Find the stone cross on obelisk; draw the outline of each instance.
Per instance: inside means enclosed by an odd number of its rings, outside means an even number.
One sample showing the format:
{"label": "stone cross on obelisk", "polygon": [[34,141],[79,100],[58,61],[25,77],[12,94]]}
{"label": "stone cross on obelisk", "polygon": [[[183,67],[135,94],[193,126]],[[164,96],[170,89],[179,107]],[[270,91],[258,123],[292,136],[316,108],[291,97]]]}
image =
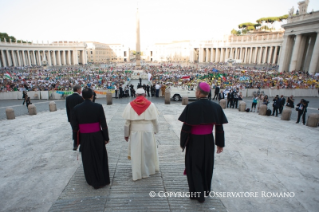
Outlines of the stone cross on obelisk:
{"label": "stone cross on obelisk", "polygon": [[140,61],[141,54],[140,49],[140,30],[139,13],[138,9],[137,7],[136,20],[136,25],[137,23],[136,28],[136,69],[139,70],[137,69],[141,68]]}

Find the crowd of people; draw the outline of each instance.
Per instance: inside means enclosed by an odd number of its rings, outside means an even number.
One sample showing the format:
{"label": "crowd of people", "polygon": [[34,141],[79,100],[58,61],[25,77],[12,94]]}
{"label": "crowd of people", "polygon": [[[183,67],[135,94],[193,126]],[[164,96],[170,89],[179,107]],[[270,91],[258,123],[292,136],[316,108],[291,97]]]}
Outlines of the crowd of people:
{"label": "crowd of people", "polygon": [[[199,81],[205,81],[210,84],[218,85],[223,89],[232,86],[240,88],[251,88],[296,89],[301,88],[305,89],[310,88],[315,89],[319,89],[319,74],[311,75],[302,71],[296,71],[280,73],[276,71],[275,65],[270,71],[268,66],[259,68],[258,67],[230,66],[225,63],[212,63],[204,65],[196,65],[192,64],[183,66],[179,64],[167,64],[145,65],[141,68],[149,74],[154,85],[157,83],[172,86],[193,86]],[[0,92],[31,90],[51,90],[68,91],[76,84],[80,84],[83,88],[87,86],[97,90],[108,89],[115,89],[115,85],[122,85],[131,78],[132,71],[136,69],[134,66],[124,64],[120,66],[104,68],[88,65],[46,69],[42,68],[34,68],[22,70],[16,69],[2,69],[0,72]],[[9,73],[12,77],[12,79],[5,78],[5,73]]]}
{"label": "crowd of people", "polygon": [[125,67],[119,66],[120,67],[100,68],[86,65],[88,66],[77,66],[58,68],[45,69],[43,68],[34,68],[22,70],[18,69],[2,69],[0,72],[0,92],[19,91],[50,91],[54,90],[61,91],[72,91],[72,87],[77,84],[81,85],[81,87],[90,87],[95,90],[110,89],[114,88],[114,83],[124,83],[129,79],[131,75],[129,71],[124,71]]}
{"label": "crowd of people", "polygon": [[158,81],[175,86],[191,86],[196,84],[198,80],[217,85],[224,89],[228,87],[233,86],[240,88],[257,88],[261,89],[263,88],[286,89],[296,89],[301,88],[305,89],[310,88],[319,88],[319,74],[313,75],[300,71],[297,71],[280,73],[275,70],[268,71],[266,66],[262,68],[239,66],[229,66],[224,63],[220,63],[218,64],[212,64],[204,66],[183,66],[162,65],[159,67],[149,67],[148,72],[151,73],[153,81]]}

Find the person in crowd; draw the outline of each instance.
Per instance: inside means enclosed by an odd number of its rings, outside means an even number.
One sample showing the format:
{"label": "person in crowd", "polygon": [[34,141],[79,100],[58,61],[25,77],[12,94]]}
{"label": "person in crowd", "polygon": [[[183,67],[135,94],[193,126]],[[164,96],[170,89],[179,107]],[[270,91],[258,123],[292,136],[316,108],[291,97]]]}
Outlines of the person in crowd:
{"label": "person in crowd", "polygon": [[217,101],[217,99],[219,94],[220,88],[219,84],[218,86],[217,84],[215,88],[213,100],[215,100],[215,96]]}
{"label": "person in crowd", "polygon": [[294,108],[294,102],[293,95],[289,96],[291,97],[288,97],[286,106],[292,108]]}
{"label": "person in crowd", "polygon": [[260,105],[263,104],[264,97],[263,94],[259,94],[257,102],[257,113],[259,113]]}
{"label": "person in crowd", "polygon": [[165,96],[166,85],[164,83],[162,84],[161,85],[161,89],[160,87],[162,94],[162,96]]}
{"label": "person in crowd", "polygon": [[251,108],[251,112],[256,112],[256,108],[258,101],[258,96],[256,95],[254,95]]}
{"label": "person in crowd", "polygon": [[232,89],[230,89],[230,90],[227,94],[227,109],[229,106],[229,104],[231,108],[232,104],[232,99],[231,95],[232,93]]}
{"label": "person in crowd", "polygon": [[94,188],[94,189],[98,189],[110,184],[109,170],[108,161],[108,157],[105,145],[110,142],[108,128],[105,117],[104,110],[101,104],[93,103],[93,90],[89,88],[85,88],[82,92],[84,102],[75,106],[71,112],[71,123],[73,131],[73,137],[77,142],[77,147],[80,143],[80,149],[85,178],[88,184]]}
{"label": "person in crowd", "polygon": [[[205,197],[211,190],[211,184],[214,167],[215,144],[217,147],[217,153],[222,153],[225,145],[225,139],[224,135],[223,124],[229,123],[220,105],[208,100],[208,94],[210,90],[210,86],[205,82],[200,82],[197,87],[196,92],[196,97],[198,100],[186,106],[183,111],[178,120],[183,122],[180,139],[180,145],[183,150],[186,148],[185,161],[186,172],[190,195],[190,199],[196,199],[201,203],[205,202]],[[214,141],[214,137],[212,133],[214,126],[216,127],[215,132],[215,143]]]}
{"label": "person in crowd", "polygon": [[146,84],[143,84],[142,87],[144,90],[146,94]]}
{"label": "person in crowd", "polygon": [[238,100],[240,101],[243,100],[243,96],[242,92],[239,92]]}
{"label": "person in crowd", "polygon": [[279,110],[279,114],[281,114],[283,110],[283,108],[286,102],[286,100],[283,95],[281,95],[280,102]]}
{"label": "person in crowd", "polygon": [[220,99],[225,99],[225,95],[223,91],[224,90],[220,90],[220,92],[218,96],[218,101],[222,100]]}
{"label": "person in crowd", "polygon": [[119,98],[122,98],[124,94],[123,88],[121,84],[119,86]]}
{"label": "person in crowd", "polygon": [[147,96],[150,97],[150,85],[147,85],[146,88]]}
{"label": "person in crowd", "polygon": [[[81,95],[82,91],[82,89],[80,85],[75,85],[73,88],[73,94],[67,97],[66,98],[66,110],[68,121],[71,125],[71,113],[73,109],[76,105],[80,104],[84,101]],[[77,149],[77,144],[75,139],[73,142],[73,150],[76,151]]]}
{"label": "person in crowd", "polygon": [[304,126],[306,122],[306,117],[307,109],[309,102],[309,101],[304,100],[306,99],[301,99],[300,103],[297,104],[296,107],[297,105],[296,110],[298,111],[298,115],[297,122],[295,123],[299,123],[300,121],[301,115],[302,117],[302,121]]}
{"label": "person in crowd", "polygon": [[92,102],[96,103],[95,102],[95,101],[97,97],[96,98],[96,94],[94,90],[95,89],[91,89],[93,90],[93,97]]}
{"label": "person in crowd", "polygon": [[22,93],[22,97],[24,101],[23,100],[23,105],[24,105],[26,101],[27,91],[23,91]]}
{"label": "person in crowd", "polygon": [[231,107],[234,108],[234,101],[235,89],[232,89],[230,93],[227,94],[230,96],[230,109]]}
{"label": "person in crowd", "polygon": [[154,97],[155,95],[155,90],[156,92],[155,85],[152,85],[151,88],[151,96]]}
{"label": "person in crowd", "polygon": [[263,99],[262,105],[263,104],[264,105],[268,105],[269,102],[268,95],[265,95]]}
{"label": "person in crowd", "polygon": [[238,98],[239,88],[235,88],[233,92],[233,109],[235,106],[236,110],[238,106]]}
{"label": "person in crowd", "polygon": [[26,98],[26,106],[28,110],[28,107],[31,103],[32,105],[31,101],[30,96],[29,98],[27,94],[25,98]]}
{"label": "person in crowd", "polygon": [[114,86],[115,94],[115,98],[118,98],[118,85],[116,83]]}
{"label": "person in crowd", "polygon": [[132,91],[134,87],[135,86],[131,84],[129,87],[130,87],[130,93],[131,95],[129,96],[133,97],[133,92]]}
{"label": "person in crowd", "polygon": [[157,147],[155,138],[155,134],[159,132],[158,116],[158,112],[154,104],[145,98],[145,93],[144,89],[140,88],[136,91],[137,98],[126,105],[122,116],[126,121],[124,127],[124,138],[129,144],[129,148],[128,157],[131,161],[132,167],[132,177],[134,181],[144,178],[146,178],[154,174],[159,171],[159,161]]}
{"label": "person in crowd", "polygon": [[158,81],[155,86],[156,93],[156,97],[159,97],[159,91],[161,86],[158,84]]}
{"label": "person in crowd", "polygon": [[280,100],[278,95],[276,95],[276,96],[273,100],[273,111],[272,115],[274,116],[274,115],[276,111],[276,118],[278,115],[278,110],[280,106]]}

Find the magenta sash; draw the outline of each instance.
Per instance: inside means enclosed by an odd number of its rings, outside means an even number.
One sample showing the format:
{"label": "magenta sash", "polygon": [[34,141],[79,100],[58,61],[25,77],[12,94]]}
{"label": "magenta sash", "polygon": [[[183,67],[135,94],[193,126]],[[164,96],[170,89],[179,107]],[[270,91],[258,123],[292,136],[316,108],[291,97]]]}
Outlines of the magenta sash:
{"label": "magenta sash", "polygon": [[191,134],[198,135],[202,135],[211,134],[213,129],[213,126],[215,125],[209,124],[207,125],[196,125],[192,126],[191,133]]}
{"label": "magenta sash", "polygon": [[100,127],[100,123],[98,122],[94,123],[89,123],[83,124],[79,124],[79,129],[80,133],[90,133],[99,132],[101,130]]}

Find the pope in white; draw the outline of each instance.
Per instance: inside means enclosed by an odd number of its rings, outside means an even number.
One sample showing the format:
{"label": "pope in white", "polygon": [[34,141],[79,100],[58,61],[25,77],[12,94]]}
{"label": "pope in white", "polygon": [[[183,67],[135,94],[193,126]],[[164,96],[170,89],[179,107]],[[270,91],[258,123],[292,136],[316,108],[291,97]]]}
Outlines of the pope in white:
{"label": "pope in white", "polygon": [[155,135],[158,131],[158,113],[157,109],[154,104],[145,98],[145,92],[143,88],[138,88],[136,92],[137,97],[127,105],[122,115],[122,116],[126,121],[124,129],[124,134],[125,140],[129,142],[128,158],[131,159],[132,169],[132,177],[134,181],[139,179],[146,178],[155,173],[159,171],[159,161]]}

